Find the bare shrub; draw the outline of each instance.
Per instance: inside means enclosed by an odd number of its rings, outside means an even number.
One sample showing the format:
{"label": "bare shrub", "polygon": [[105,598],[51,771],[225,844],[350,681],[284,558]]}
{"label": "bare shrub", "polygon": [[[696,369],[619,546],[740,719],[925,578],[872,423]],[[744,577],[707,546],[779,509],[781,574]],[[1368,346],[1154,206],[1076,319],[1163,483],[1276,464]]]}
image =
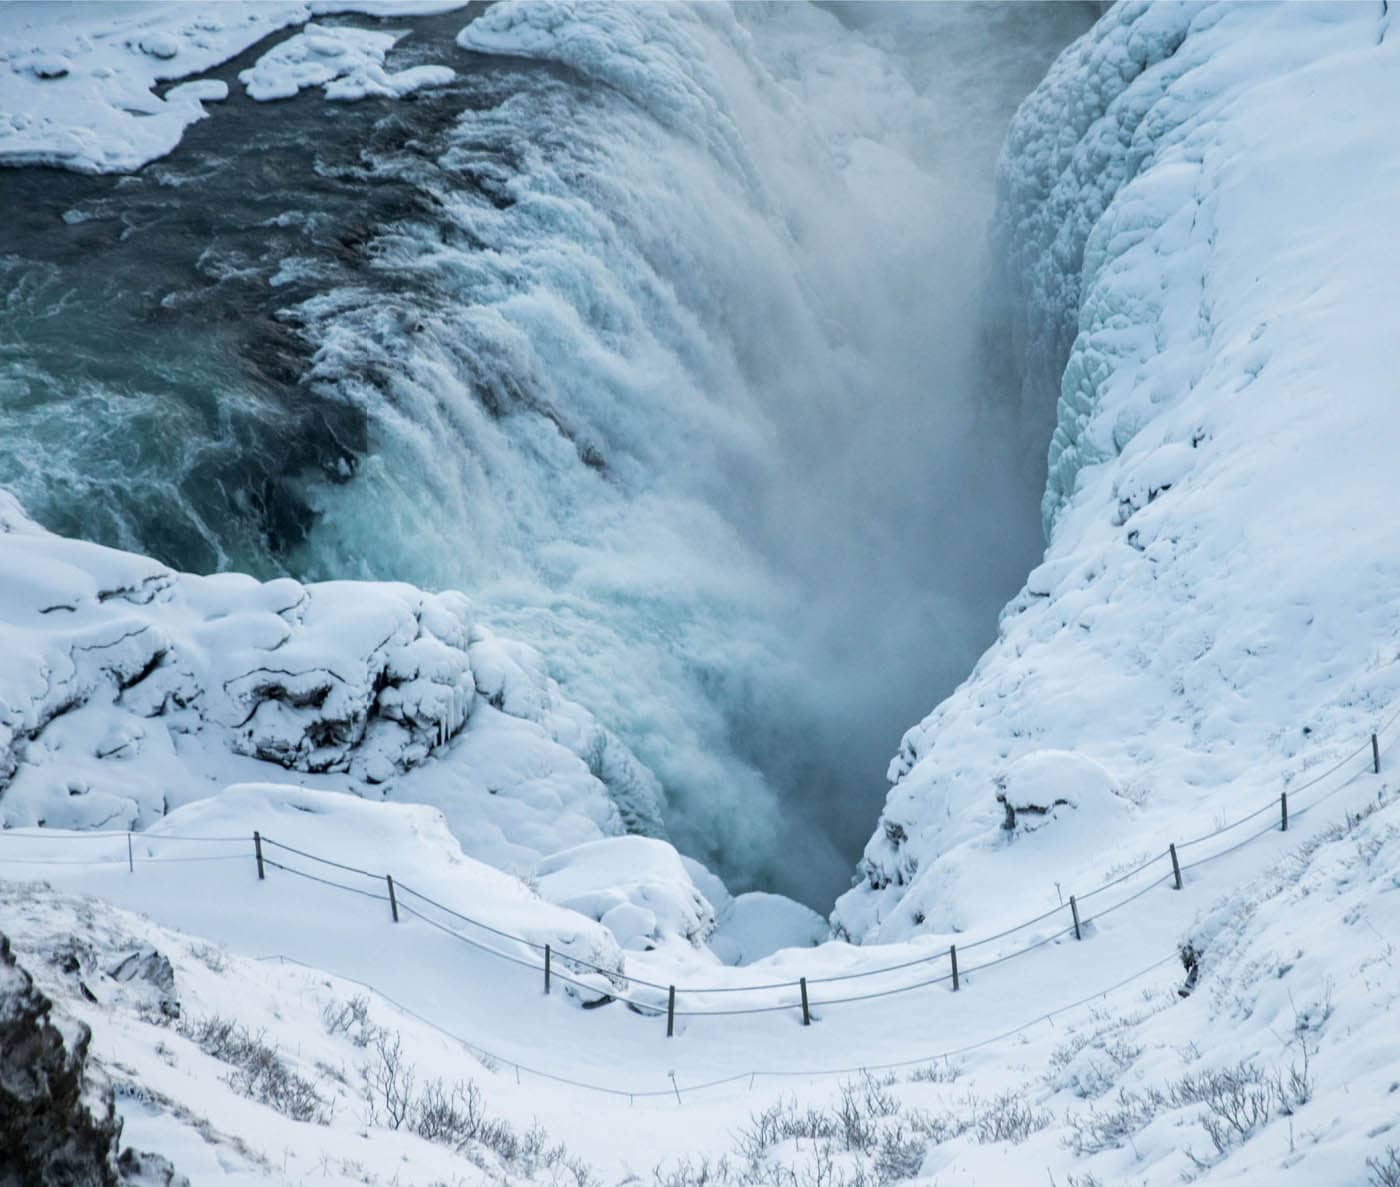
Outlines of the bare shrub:
{"label": "bare shrub", "polygon": [[385,1031],[370,1021],[368,999],[363,995],[357,995],[347,1000],[329,1002],[323,1007],[321,1017],[324,1030],[330,1036],[345,1035],[357,1047],[364,1048],[375,1042]]}
{"label": "bare shrub", "polygon": [[1293,1060],[1286,1072],[1281,1070],[1276,1073],[1273,1087],[1280,1113],[1290,1117],[1300,1108],[1311,1100],[1314,1088],[1314,1078],[1311,1066],[1311,1058],[1317,1051],[1317,1044],[1305,1033],[1299,1033],[1297,1042],[1301,1054]]}
{"label": "bare shrub", "polygon": [[1024,1141],[1033,1133],[1045,1128],[1052,1119],[1048,1112],[1037,1112],[1016,1092],[1008,1091],[987,1102],[978,1102],[974,1096],[968,1098],[972,1105],[972,1130],[979,1143],[986,1144],[1005,1141],[1016,1143]]}
{"label": "bare shrub", "polygon": [[883,1079],[864,1072],[859,1080],[845,1082],[841,1085],[836,1117],[845,1150],[869,1153],[880,1141],[878,1122],[900,1112],[900,1103],[888,1090],[893,1081],[893,1076]]}
{"label": "bare shrub", "polygon": [[428,1080],[419,1087],[416,1067],[405,1059],[400,1036],[375,1027],[367,1061],[360,1070],[367,1103],[369,1123],[407,1129],[426,1140],[464,1154],[483,1149],[528,1178],[549,1171],[553,1183],[571,1183],[576,1187],[593,1187],[593,1171],[581,1160],[570,1158],[563,1143],[551,1143],[545,1130],[537,1122],[521,1133],[503,1119],[488,1115],[482,1090],[474,1080],[446,1082],[441,1079]]}
{"label": "bare shrub", "polygon": [[1277,1102],[1274,1083],[1252,1062],[1243,1061],[1233,1067],[1184,1076],[1170,1087],[1166,1098],[1177,1107],[1200,1103],[1206,1107],[1200,1119],[1218,1154],[1224,1154],[1233,1146],[1244,1142],[1261,1126],[1267,1123]]}
{"label": "bare shrub", "polygon": [[369,1111],[368,1121],[372,1124],[382,1124],[397,1131],[409,1118],[413,1105],[417,1071],[403,1057],[401,1040],[397,1034],[392,1037],[382,1031],[372,1042],[370,1059],[361,1067],[361,1076]]}
{"label": "bare shrub", "polygon": [[880,1183],[894,1183],[914,1178],[921,1170],[928,1149],[928,1139],[901,1121],[882,1132],[875,1156],[875,1171]]}
{"label": "bare shrub", "polygon": [[1368,1157],[1366,1165],[1369,1171],[1368,1180],[1369,1187],[1400,1187],[1400,1150],[1393,1146],[1387,1148],[1384,1156]]}
{"label": "bare shrub", "polygon": [[940,1064],[936,1062],[914,1068],[908,1075],[908,1079],[912,1082],[921,1082],[947,1084],[956,1082],[961,1073],[961,1066],[946,1061]]}
{"label": "bare shrub", "polygon": [[1120,1147],[1150,1122],[1164,1103],[1163,1095],[1152,1088],[1142,1094],[1121,1088],[1115,1102],[1105,1109],[1090,1108],[1085,1112],[1067,1117],[1070,1133],[1065,1144],[1082,1156]]}
{"label": "bare shrub", "polygon": [[207,1054],[233,1067],[224,1081],[236,1092],[270,1107],[294,1120],[329,1125],[331,1109],[320,1095],[314,1083],[292,1071],[278,1050],[266,1040],[264,1032],[253,1033],[236,1021],[218,1016],[209,1016],[201,1019],[181,1022],[179,1032]]}

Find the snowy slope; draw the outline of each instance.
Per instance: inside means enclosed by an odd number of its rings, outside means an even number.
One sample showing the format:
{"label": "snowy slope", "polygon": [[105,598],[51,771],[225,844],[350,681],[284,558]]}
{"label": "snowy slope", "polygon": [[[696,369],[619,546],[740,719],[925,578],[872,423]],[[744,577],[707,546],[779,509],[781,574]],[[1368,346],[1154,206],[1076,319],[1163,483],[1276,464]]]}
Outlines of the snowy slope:
{"label": "snowy slope", "polygon": [[[528,959],[526,949],[438,916],[420,900],[394,924],[385,903],[296,876],[291,850],[258,882],[246,831],[256,821],[294,846],[322,845],[347,863],[402,869],[429,898],[468,905],[484,923],[625,962],[626,975],[721,979],[727,970],[684,966],[681,948],[621,955],[598,926],[540,900],[519,882],[463,858],[431,811],[275,788],[244,788],[187,807],[137,839],[134,872],[126,868],[124,836],[0,834],[0,917],[21,961],[60,1008],[93,1027],[93,1054],[117,1086],[124,1142],[162,1155],[196,1182],[477,1182],[739,1184],[918,1182],[967,1185],[1033,1182],[1050,1172],[1058,1183],[1277,1183],[1300,1187],[1367,1184],[1365,1161],[1395,1144],[1396,942],[1400,937],[1400,805],[1392,778],[1349,781],[1323,811],[1194,871],[1183,893],[1161,887],[1120,915],[1103,917],[1082,944],[1066,937],[1010,964],[899,996],[816,1007],[813,1027],[802,1027],[794,1001],[779,1014],[686,1016],[668,1041],[661,1018],[613,1004],[586,1010],[560,984],[546,997],[539,973],[454,937],[470,932],[496,951]],[[421,1111],[435,1082],[476,1082],[484,1115],[570,1152],[551,1162],[484,1129],[458,1143]],[[872,953],[891,960],[900,946],[830,947],[728,975],[751,983],[797,969],[854,969]],[[1210,1134],[1224,1107],[1210,1085],[1232,1072],[1259,1098],[1250,1123]],[[225,1022],[272,1051],[283,1072],[250,1071]],[[383,1091],[385,1053],[396,1062],[409,1117],[396,1123]],[[1177,948],[1188,941],[1199,954],[1198,978],[1184,979]]]}
{"label": "snowy slope", "polygon": [[906,736],[889,772],[894,785],[863,862],[864,881],[840,900],[834,922],[865,941],[978,925],[1013,900],[1029,913],[1111,874],[1110,852],[1146,856],[1282,791],[1351,749],[1382,721],[1400,685],[1400,526],[1387,510],[1400,500],[1393,445],[1400,431],[1400,344],[1384,313],[1400,301],[1395,210],[1400,171],[1385,113],[1400,104],[1400,47],[1381,5],[1120,5],[1065,54],[1018,112],[1001,165],[998,229],[1019,303],[1026,401],[1059,400],[1045,508],[1050,540],[1044,560],[1002,615],[998,638],[962,687]]}

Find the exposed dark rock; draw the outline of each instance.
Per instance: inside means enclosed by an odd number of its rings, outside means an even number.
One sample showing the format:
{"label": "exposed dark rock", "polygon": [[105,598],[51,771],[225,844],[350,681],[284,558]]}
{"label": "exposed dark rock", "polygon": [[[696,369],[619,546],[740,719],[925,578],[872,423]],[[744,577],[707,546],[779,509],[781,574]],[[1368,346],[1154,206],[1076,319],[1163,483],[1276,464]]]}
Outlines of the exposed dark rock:
{"label": "exposed dark rock", "polygon": [[[122,1123],[115,1111],[113,1087],[99,1067],[87,1058],[92,1031],[80,1021],[54,1014],[53,1003],[35,987],[31,975],[16,962],[7,937],[0,932],[0,1187],[190,1187],[163,1156],[128,1149],[117,1155]],[[173,997],[173,972],[167,960],[151,948],[128,957],[121,966],[158,984],[164,978]],[[63,972],[77,974],[92,950],[75,941],[55,954],[54,962]],[[86,998],[94,1000],[90,992],[80,984]]]}
{"label": "exposed dark rock", "polygon": [[0,1187],[111,1187],[119,1182],[116,1159],[121,1123],[115,1114],[112,1087],[97,1069],[88,1067],[87,1051],[92,1032],[82,1023],[52,1016],[52,1002],[35,988],[31,976],[17,964],[6,936],[0,935]]}
{"label": "exposed dark rock", "polygon": [[108,976],[120,982],[144,982],[152,989],[159,1011],[168,1018],[179,1018],[181,1009],[175,987],[174,970],[167,958],[151,946],[146,946],[121,957],[106,970]]}

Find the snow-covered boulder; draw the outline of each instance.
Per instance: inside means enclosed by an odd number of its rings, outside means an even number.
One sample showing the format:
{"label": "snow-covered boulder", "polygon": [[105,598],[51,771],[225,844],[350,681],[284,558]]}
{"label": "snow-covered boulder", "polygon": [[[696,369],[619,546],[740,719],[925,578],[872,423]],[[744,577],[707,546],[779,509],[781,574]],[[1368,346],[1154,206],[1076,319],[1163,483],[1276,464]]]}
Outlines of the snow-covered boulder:
{"label": "snow-covered boulder", "polygon": [[754,891],[733,896],[719,913],[716,927],[709,940],[709,947],[721,960],[730,965],[748,965],[786,949],[811,947],[828,940],[830,931],[825,919],[806,905],[780,895]]}
{"label": "snow-covered boulder", "polygon": [[[888,773],[894,785],[862,863],[862,881],[840,900],[833,922],[853,939],[895,939],[923,929],[1027,917],[1111,876],[1109,852],[1159,857],[1167,843],[1240,815],[1364,744],[1400,690],[1400,522],[1384,510],[1400,503],[1393,443],[1400,431],[1393,376],[1400,372],[1400,342],[1382,312],[1400,306],[1396,209],[1400,175],[1383,112],[1400,106],[1400,45],[1382,5],[1118,4],[1062,56],[1015,117],[1000,169],[996,231],[1017,316],[1016,338],[1026,406],[1058,406],[1044,504],[1047,556],[1002,614],[998,638],[962,687],[906,735]],[[1026,754],[1067,751],[1109,773],[1095,809],[1053,810],[1037,831],[999,842],[998,777],[1014,807]],[[1059,847],[1053,871],[1031,857]],[[1082,833],[1072,844],[1052,840],[1067,828]]]}
{"label": "snow-covered boulder", "polygon": [[535,880],[538,891],[546,899],[598,921],[612,933],[623,948],[650,950],[675,937],[699,947],[715,928],[715,910],[694,885],[679,854],[666,842],[632,835],[593,842],[552,855],[539,864]]}

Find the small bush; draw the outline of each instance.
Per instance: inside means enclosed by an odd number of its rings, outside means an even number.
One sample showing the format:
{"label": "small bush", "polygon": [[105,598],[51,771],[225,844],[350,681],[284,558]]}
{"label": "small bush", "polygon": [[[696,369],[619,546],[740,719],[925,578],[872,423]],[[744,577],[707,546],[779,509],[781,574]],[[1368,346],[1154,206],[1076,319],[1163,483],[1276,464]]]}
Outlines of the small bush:
{"label": "small bush", "polygon": [[1067,1119],[1071,1131],[1066,1143],[1078,1155],[1089,1155],[1120,1147],[1151,1122],[1164,1102],[1162,1094],[1154,1090],[1141,1094],[1121,1088],[1113,1106],[1103,1109],[1091,1108],[1084,1113],[1072,1115]]}
{"label": "small bush", "polygon": [[266,1041],[263,1032],[252,1033],[236,1021],[218,1016],[211,1016],[181,1024],[179,1032],[212,1057],[233,1067],[225,1082],[238,1093],[272,1108],[293,1120],[326,1124],[330,1122],[330,1109],[312,1082],[292,1071],[277,1049]]}
{"label": "small bush", "polygon": [[1366,1164],[1369,1171],[1368,1181],[1369,1187],[1400,1187],[1400,1151],[1395,1147],[1388,1147],[1384,1156],[1369,1157]]}
{"label": "small bush", "polygon": [[1177,1107],[1200,1103],[1206,1107],[1200,1119],[1218,1154],[1225,1154],[1232,1146],[1242,1143],[1269,1120],[1277,1101],[1275,1086],[1254,1063],[1243,1061],[1233,1067],[1184,1076],[1170,1087],[1167,1099]]}
{"label": "small bush", "polygon": [[986,1144],[1005,1141],[1019,1143],[1049,1124],[1052,1116],[1046,1112],[1037,1112],[1016,1093],[1007,1091],[987,1103],[973,1102],[972,1129],[979,1143]]}
{"label": "small bush", "polygon": [[947,1084],[956,1082],[962,1072],[960,1066],[946,1061],[942,1064],[934,1063],[915,1068],[909,1073],[908,1078],[911,1082],[921,1082]]}
{"label": "small bush", "polygon": [[385,1031],[370,1021],[368,999],[362,995],[357,995],[345,1001],[331,1001],[322,1008],[322,1024],[327,1034],[332,1036],[345,1035],[357,1047],[363,1048],[373,1044]]}

